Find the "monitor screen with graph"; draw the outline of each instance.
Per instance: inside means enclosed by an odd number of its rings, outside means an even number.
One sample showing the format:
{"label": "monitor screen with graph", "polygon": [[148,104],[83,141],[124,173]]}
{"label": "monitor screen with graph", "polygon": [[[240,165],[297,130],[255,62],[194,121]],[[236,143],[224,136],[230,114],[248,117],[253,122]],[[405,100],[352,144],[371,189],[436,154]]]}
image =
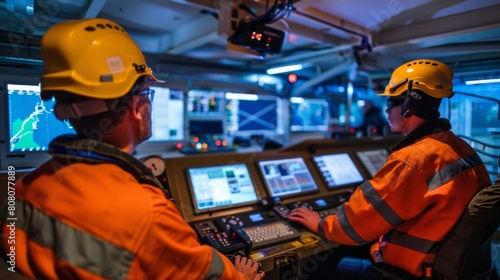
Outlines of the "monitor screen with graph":
{"label": "monitor screen with graph", "polygon": [[282,158],[258,161],[258,167],[268,193],[272,197],[279,198],[305,194],[318,191],[318,187],[307,165],[302,157],[295,157],[291,158]]}

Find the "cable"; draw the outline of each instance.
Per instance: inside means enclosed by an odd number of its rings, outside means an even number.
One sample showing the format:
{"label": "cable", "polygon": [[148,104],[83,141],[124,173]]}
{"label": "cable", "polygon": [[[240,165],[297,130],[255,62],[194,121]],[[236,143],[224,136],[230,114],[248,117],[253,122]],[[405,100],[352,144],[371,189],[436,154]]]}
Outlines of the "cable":
{"label": "cable", "polygon": [[239,4],[239,8],[244,10],[250,14],[251,18],[251,22],[267,24],[273,23],[290,15],[293,8],[293,3],[289,0],[285,0],[280,2],[280,0],[275,0],[270,8],[269,1],[270,0],[266,0],[265,13],[261,15],[257,15],[247,6],[243,4]]}
{"label": "cable", "polygon": [[[292,274],[290,278],[291,279],[301,279],[302,266],[300,253],[296,252],[289,252],[285,253],[279,254],[274,257],[275,261],[275,263],[277,259],[284,259],[286,260],[285,265],[286,266],[290,265]],[[276,267],[276,263],[275,264]]]}

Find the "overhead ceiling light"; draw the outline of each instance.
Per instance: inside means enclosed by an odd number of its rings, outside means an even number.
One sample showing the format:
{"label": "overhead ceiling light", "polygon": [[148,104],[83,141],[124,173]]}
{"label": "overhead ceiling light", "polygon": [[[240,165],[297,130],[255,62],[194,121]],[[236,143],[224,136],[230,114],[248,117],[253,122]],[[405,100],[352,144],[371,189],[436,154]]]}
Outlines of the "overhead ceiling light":
{"label": "overhead ceiling light", "polygon": [[282,73],[288,72],[301,70],[302,69],[302,65],[300,64],[295,64],[297,65],[292,65],[280,67],[273,68],[267,69],[266,73],[270,75]]}
{"label": "overhead ceiling light", "polygon": [[291,97],[290,100],[290,102],[295,103],[303,103],[304,99],[301,97]]}
{"label": "overhead ceiling light", "polygon": [[258,95],[254,94],[237,93],[227,92],[225,95],[226,99],[232,99],[245,100],[249,100],[253,101],[258,100]]}
{"label": "overhead ceiling light", "polygon": [[491,83],[496,83],[500,82],[500,78],[496,78],[494,79],[490,79],[474,80],[470,80],[465,82],[466,85],[482,84]]}

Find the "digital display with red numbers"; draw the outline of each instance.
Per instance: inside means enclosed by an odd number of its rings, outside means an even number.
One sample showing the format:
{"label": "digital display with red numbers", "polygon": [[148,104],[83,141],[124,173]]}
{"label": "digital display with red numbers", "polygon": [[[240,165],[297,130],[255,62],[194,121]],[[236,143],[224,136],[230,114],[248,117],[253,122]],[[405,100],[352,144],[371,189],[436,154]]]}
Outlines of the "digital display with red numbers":
{"label": "digital display with red numbers", "polygon": [[234,44],[239,45],[264,53],[269,53],[274,54],[280,52],[285,35],[283,31],[279,30],[260,24],[248,24],[241,27],[240,33],[233,37],[231,41]]}

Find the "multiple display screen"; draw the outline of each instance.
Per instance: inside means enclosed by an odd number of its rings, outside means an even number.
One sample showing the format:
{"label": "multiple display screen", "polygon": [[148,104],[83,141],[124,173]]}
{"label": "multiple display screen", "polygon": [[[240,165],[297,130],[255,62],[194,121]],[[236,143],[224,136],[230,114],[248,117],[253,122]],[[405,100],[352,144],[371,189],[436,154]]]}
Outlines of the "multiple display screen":
{"label": "multiple display screen", "polygon": [[313,192],[318,190],[318,186],[312,176],[309,169],[305,163],[303,158],[299,157],[294,158],[287,158],[259,161],[258,164],[259,169],[264,180],[264,184],[268,192],[271,197],[284,197],[303,194]]}
{"label": "multiple display screen", "polygon": [[364,177],[363,177],[351,158],[348,153],[340,153],[336,154],[327,154],[314,156],[313,159],[320,173],[328,188],[336,188],[354,185],[360,183],[364,181]]}
{"label": "multiple display screen", "polygon": [[229,164],[225,165],[187,168],[187,175],[190,189],[196,213],[217,211],[231,207],[252,204],[257,202],[258,197],[251,178],[246,164]]}
{"label": "multiple display screen", "polygon": [[[213,166],[187,168],[189,186],[196,213],[209,212],[256,203],[258,198],[247,164],[239,163]],[[318,186],[305,161],[302,157],[288,157],[265,160],[258,160],[256,165],[261,176],[269,196],[275,198],[282,198],[308,194],[318,191]],[[333,189],[357,186],[365,180],[349,153],[339,153],[315,155],[311,158],[328,189]],[[358,151],[358,156],[370,172],[376,172],[384,163],[388,153],[386,149],[374,149],[376,150]]]}
{"label": "multiple display screen", "polygon": [[[40,86],[6,83],[6,91],[8,95],[8,132],[10,152],[45,151],[53,138],[62,134],[75,133],[70,124],[56,119],[53,113],[54,100],[44,101],[40,100]],[[190,168],[186,170],[196,212],[215,211],[229,207],[246,205],[255,203],[259,199],[246,164],[230,164],[225,165]],[[286,197],[314,192],[318,190],[318,186],[303,158],[295,157],[258,161],[258,167],[269,195],[273,197]],[[159,87],[150,87],[156,91],[153,106],[153,135],[150,141],[181,140],[184,134],[183,111],[183,92]],[[276,112],[278,104],[274,99],[264,99],[259,102],[234,98],[228,100],[227,109],[239,117],[228,118],[229,126],[237,126],[238,130],[278,129]],[[360,184],[364,179],[354,163],[347,153],[316,155],[312,158],[329,189]],[[355,152],[372,177],[384,163],[389,153],[385,148]],[[204,133],[208,128],[212,133],[223,134],[223,121],[214,121],[212,125],[207,125],[207,120],[192,120],[190,126],[191,133]],[[220,111],[221,96],[215,94],[213,98],[207,98],[207,102],[198,100],[202,107],[188,107],[191,113]],[[307,127],[313,125],[313,120],[309,119]],[[310,108],[325,108],[322,104]],[[197,98],[193,95],[191,103]]]}
{"label": "multiple display screen", "polygon": [[[8,122],[9,152],[18,152],[46,151],[50,142],[56,137],[63,134],[76,134],[70,123],[66,120],[62,121],[57,119],[53,111],[55,100],[44,101],[40,99],[40,85],[31,85],[10,83],[6,83],[6,87],[8,96]],[[152,104],[152,137],[147,141],[159,141],[182,140],[184,136],[183,107],[184,100],[182,91],[159,87],[152,87],[150,88],[155,90],[155,98]]]}

